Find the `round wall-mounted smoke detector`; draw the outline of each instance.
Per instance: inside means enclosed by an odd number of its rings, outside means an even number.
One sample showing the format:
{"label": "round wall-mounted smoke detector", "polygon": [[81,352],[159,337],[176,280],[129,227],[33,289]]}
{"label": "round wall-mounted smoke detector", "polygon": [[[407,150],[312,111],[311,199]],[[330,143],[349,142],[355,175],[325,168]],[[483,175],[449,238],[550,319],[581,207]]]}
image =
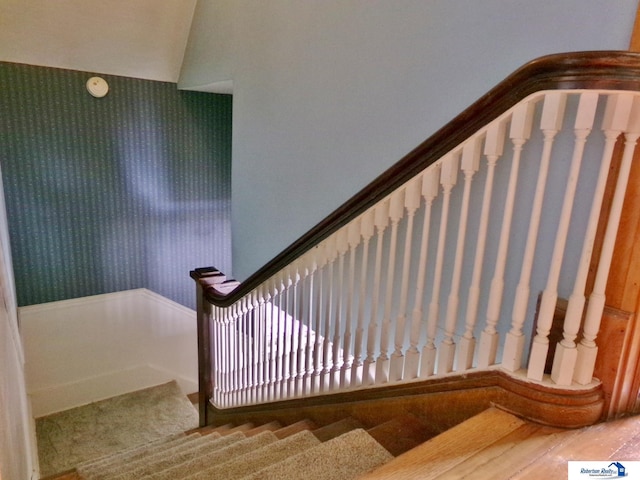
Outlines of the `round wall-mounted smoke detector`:
{"label": "round wall-mounted smoke detector", "polygon": [[93,96],[97,98],[102,98],[108,93],[109,89],[108,83],[104,79],[100,77],[91,77],[86,83],[86,87],[89,93]]}

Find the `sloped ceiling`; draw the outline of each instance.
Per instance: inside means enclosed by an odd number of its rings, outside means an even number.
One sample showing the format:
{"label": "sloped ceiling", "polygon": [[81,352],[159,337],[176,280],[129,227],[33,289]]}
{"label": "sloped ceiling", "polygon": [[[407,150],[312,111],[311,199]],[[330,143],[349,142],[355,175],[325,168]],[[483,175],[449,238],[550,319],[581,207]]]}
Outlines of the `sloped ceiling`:
{"label": "sloped ceiling", "polygon": [[170,82],[177,82],[197,0],[0,0],[0,61],[46,66]]}

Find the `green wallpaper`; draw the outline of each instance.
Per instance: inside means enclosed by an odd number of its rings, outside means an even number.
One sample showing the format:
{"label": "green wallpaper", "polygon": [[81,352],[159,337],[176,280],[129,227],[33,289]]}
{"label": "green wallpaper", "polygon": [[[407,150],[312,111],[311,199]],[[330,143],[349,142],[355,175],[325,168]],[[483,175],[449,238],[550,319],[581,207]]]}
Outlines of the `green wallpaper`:
{"label": "green wallpaper", "polygon": [[225,271],[231,271],[230,219],[231,177],[231,96],[178,91],[175,84],[104,75],[111,88],[107,96],[96,100],[84,89],[89,73],[0,62],[0,161],[4,183],[18,299],[21,306],[143,287],[193,308],[195,289],[187,273],[195,267],[214,264]]}

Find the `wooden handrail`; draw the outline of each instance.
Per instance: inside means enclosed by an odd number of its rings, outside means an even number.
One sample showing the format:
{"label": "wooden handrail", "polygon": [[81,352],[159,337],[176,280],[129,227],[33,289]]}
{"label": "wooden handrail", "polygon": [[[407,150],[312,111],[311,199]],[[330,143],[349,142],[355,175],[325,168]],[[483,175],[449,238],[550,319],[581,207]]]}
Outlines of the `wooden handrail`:
{"label": "wooden handrail", "polygon": [[[300,256],[412,178],[514,105],[531,94],[540,91],[566,89],[583,89],[640,90],[640,53],[609,51],[593,51],[556,54],[539,58],[521,67],[391,167],[248,278],[227,294],[222,294],[209,283],[202,283],[204,296],[211,304],[223,307],[231,305]],[[202,277],[197,270],[190,273],[196,281]]]}

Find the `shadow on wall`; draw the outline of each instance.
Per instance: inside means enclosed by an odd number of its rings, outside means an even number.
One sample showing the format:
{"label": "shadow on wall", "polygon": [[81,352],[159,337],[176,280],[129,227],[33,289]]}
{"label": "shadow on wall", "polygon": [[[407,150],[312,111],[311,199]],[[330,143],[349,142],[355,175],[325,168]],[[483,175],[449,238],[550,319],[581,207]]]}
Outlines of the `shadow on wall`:
{"label": "shadow on wall", "polygon": [[89,73],[0,62],[0,148],[19,305],[23,306],[137,288],[147,288],[193,309],[194,303],[193,284],[187,273],[195,267],[216,263],[231,272],[230,220],[231,160],[231,96],[177,90],[176,84],[104,75],[111,88],[107,96],[98,100],[84,89]]}

